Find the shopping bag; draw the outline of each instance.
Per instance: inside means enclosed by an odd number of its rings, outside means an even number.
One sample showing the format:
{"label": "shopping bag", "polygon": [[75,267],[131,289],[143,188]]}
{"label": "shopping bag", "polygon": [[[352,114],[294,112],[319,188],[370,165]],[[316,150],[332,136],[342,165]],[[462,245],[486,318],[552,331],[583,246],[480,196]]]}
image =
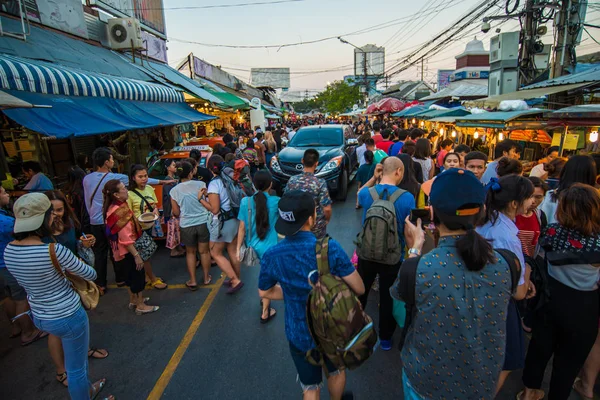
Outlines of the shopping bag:
{"label": "shopping bag", "polygon": [[173,250],[180,245],[180,227],[178,218],[171,217],[167,224],[167,231],[166,248]]}
{"label": "shopping bag", "polygon": [[406,312],[405,303],[402,301],[392,298],[393,302],[393,315],[399,327],[402,328],[404,327],[406,318]]}

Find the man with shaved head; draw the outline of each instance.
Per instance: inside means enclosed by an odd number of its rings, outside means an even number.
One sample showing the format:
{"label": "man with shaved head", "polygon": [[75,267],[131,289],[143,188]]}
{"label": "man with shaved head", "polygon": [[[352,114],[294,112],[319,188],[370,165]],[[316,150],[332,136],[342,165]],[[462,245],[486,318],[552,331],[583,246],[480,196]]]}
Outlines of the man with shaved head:
{"label": "man with shaved head", "polygon": [[[376,200],[393,200],[399,240],[398,246],[402,254],[405,246],[404,239],[404,228],[405,220],[410,214],[415,205],[415,200],[412,194],[397,187],[402,180],[404,173],[404,165],[398,157],[388,157],[382,160],[382,172],[380,167],[376,168],[376,177],[382,176],[380,182],[375,184],[376,178],[370,180],[367,184],[359,193],[359,204],[364,209],[363,220],[364,225],[368,210]],[[358,271],[365,284],[365,293],[359,298],[364,308],[366,307],[369,291],[375,279],[379,274],[380,305],[379,312],[379,332],[381,349],[386,351],[392,349],[392,338],[397,324],[393,316],[393,303],[389,290],[397,276],[403,257],[399,261],[396,265],[389,265],[359,258],[358,265]],[[393,194],[397,191],[401,191],[399,196]]]}

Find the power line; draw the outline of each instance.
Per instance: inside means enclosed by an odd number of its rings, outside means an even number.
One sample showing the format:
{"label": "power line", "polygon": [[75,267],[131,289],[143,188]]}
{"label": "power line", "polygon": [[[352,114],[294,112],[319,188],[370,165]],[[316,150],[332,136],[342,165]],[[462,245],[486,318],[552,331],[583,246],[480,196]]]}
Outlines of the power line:
{"label": "power line", "polygon": [[[274,5],[286,3],[290,3],[303,2],[307,0],[274,0],[272,1],[264,1],[249,3],[221,4],[210,5],[200,6],[188,6],[166,7],[140,7],[139,10],[142,11],[164,10],[168,11],[173,10],[187,10],[204,9],[227,8],[234,8],[247,7],[267,5]],[[123,9],[124,10],[132,11],[136,11],[138,9],[127,9]]]}

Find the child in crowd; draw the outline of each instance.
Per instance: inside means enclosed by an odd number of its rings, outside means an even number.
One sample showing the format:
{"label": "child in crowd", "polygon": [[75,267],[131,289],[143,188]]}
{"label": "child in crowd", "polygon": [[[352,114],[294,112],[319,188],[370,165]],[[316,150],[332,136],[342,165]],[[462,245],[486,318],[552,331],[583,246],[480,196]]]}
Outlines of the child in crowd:
{"label": "child in crowd", "polygon": [[[359,167],[356,176],[357,186],[359,192],[362,186],[372,178],[374,174],[374,170],[375,166],[374,161],[374,154],[371,150],[367,150],[364,155],[365,161],[366,163]],[[355,208],[357,209],[361,208],[358,202],[358,195],[357,197],[356,204]]]}

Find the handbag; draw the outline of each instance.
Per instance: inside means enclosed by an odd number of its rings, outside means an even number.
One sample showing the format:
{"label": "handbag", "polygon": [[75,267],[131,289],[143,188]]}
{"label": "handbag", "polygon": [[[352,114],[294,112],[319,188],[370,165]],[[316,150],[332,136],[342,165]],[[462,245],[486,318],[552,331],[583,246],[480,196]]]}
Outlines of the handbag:
{"label": "handbag", "polygon": [[78,239],[77,244],[77,254],[82,260],[82,261],[88,265],[93,266],[95,265],[95,255],[92,248],[89,248],[84,246],[82,241]]}
{"label": "handbag", "polygon": [[142,260],[145,261],[149,260],[156,251],[158,247],[154,240],[144,231],[141,236],[135,241],[134,246],[138,252]]}
{"label": "handbag", "polygon": [[95,283],[79,276],[62,269],[58,260],[56,253],[55,243],[49,243],[49,251],[51,260],[54,267],[59,274],[65,277],[70,283],[72,287],[79,296],[83,307],[87,310],[92,310],[96,308],[98,304],[100,296],[100,292]]}
{"label": "handbag", "polygon": [[245,244],[247,242],[249,242],[252,234],[251,223],[251,209],[250,198],[248,204],[248,235],[246,239],[242,244],[240,248],[239,257],[241,264],[249,267],[258,265],[260,263],[260,259],[257,253],[254,248]]}
{"label": "handbag", "polygon": [[181,244],[180,237],[180,231],[179,218],[171,217],[168,221],[167,225],[167,229],[166,248],[173,250]]}

